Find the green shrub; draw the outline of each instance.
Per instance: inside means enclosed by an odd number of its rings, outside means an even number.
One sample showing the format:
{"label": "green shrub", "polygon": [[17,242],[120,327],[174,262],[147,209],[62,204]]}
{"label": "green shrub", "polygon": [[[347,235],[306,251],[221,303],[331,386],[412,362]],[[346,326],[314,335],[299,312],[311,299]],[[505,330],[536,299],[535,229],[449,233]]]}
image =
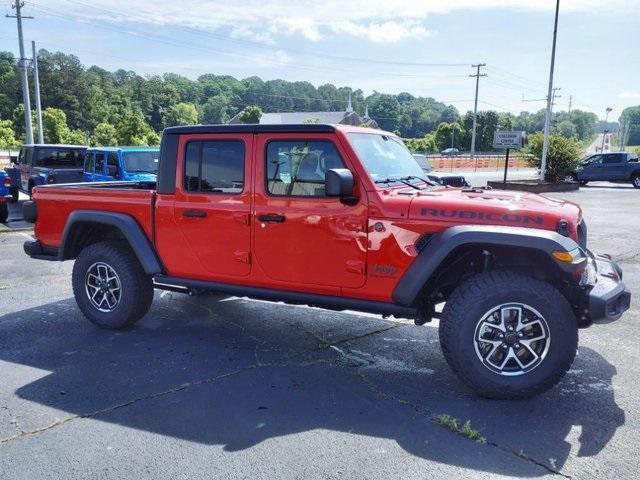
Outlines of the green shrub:
{"label": "green shrub", "polygon": [[[566,138],[563,135],[553,134],[549,136],[549,143],[547,155],[547,163],[545,175],[545,180],[551,182],[564,181],[580,163],[583,156],[583,150],[579,142],[574,139]],[[528,145],[527,149],[535,158],[530,159],[530,165],[540,167],[543,145],[543,135],[541,131],[528,136]]]}

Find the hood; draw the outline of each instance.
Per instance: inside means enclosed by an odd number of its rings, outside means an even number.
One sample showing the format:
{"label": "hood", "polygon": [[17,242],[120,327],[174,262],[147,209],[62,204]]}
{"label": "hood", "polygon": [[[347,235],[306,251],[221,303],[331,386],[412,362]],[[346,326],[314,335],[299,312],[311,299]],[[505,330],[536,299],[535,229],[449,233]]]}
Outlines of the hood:
{"label": "hood", "polygon": [[436,189],[438,190],[417,192],[412,197],[408,215],[410,219],[434,221],[447,224],[478,224],[515,226],[557,230],[559,220],[566,220],[572,237],[577,236],[577,225],[581,219],[581,210],[576,204],[564,200],[554,199],[531,193],[499,190],[459,189]]}

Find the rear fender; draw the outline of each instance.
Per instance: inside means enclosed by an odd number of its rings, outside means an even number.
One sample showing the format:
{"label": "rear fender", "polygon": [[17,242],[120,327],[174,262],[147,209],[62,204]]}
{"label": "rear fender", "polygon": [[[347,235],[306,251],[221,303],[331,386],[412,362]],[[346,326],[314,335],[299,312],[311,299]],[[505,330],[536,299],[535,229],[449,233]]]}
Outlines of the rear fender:
{"label": "rear fender", "polygon": [[127,214],[87,210],[79,210],[71,213],[65,225],[58,253],[58,259],[62,261],[76,258],[82,246],[83,236],[90,227],[100,225],[111,227],[117,230],[128,243],[134,253],[147,274],[154,275],[163,273],[162,265],[151,243],[142,229],[135,219]]}

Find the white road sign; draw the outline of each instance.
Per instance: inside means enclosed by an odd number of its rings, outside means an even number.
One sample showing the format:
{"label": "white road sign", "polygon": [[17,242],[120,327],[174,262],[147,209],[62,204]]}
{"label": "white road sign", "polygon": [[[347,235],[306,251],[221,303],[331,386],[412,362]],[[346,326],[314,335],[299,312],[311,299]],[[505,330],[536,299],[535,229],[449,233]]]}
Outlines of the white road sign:
{"label": "white road sign", "polygon": [[518,149],[522,148],[525,135],[524,131],[498,131],[494,133],[493,148],[500,149]]}

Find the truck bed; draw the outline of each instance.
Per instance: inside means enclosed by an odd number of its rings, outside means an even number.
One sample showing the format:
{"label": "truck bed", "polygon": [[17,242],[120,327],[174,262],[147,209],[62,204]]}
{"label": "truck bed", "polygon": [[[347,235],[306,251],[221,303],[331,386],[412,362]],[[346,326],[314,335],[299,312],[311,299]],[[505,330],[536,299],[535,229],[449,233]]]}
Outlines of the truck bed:
{"label": "truck bed", "polygon": [[35,188],[33,198],[39,218],[47,218],[47,222],[37,222],[35,228],[35,234],[43,246],[50,247],[58,247],[60,243],[66,222],[71,212],[79,210],[94,210],[125,213],[133,217],[139,224],[150,240],[152,236],[152,230],[153,206],[155,198],[155,183],[149,182],[96,182],[90,183],[66,184],[39,186]]}

